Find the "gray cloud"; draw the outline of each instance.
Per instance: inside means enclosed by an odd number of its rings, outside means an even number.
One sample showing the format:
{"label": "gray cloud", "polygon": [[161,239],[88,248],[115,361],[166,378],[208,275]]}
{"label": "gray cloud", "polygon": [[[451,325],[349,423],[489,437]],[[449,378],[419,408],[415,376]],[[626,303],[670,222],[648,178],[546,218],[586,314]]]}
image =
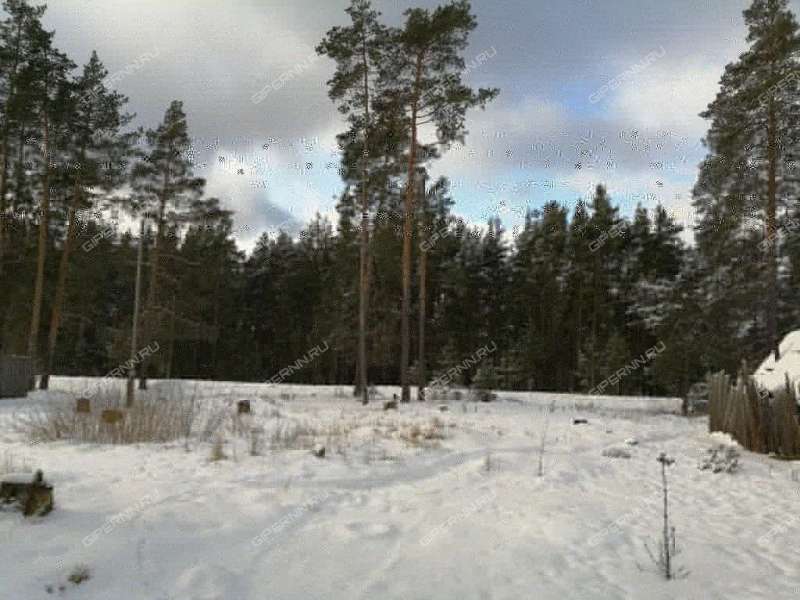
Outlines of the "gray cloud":
{"label": "gray cloud", "polygon": [[[575,162],[591,163],[581,142],[591,132],[591,145],[605,139],[605,148],[594,148],[598,166],[615,160],[616,169],[607,169],[602,178],[613,187],[662,183],[665,190],[682,189],[703,152],[695,146],[706,126],[696,115],[712,99],[723,67],[745,48],[742,12],[749,0],[613,0],[477,0],[472,3],[479,22],[466,55],[469,59],[491,47],[493,57],[467,74],[470,84],[500,86],[502,97],[485,112],[470,114],[468,148],[450,153],[435,169],[456,179],[484,181],[497,188],[504,182],[523,181],[542,170],[532,146],[550,144],[563,155],[548,167],[556,176],[585,183],[600,176],[586,168],[576,174]],[[331,214],[341,186],[327,163],[337,160],[331,149],[342,119],[327,97],[326,82],[334,68],[327,58],[309,61],[313,49],[329,27],[346,22],[346,0],[233,0],[222,4],[189,0],[114,2],[103,0],[50,0],[45,24],[57,32],[56,43],[80,64],[95,48],[111,73],[118,72],[155,48],[159,53],[115,83],[129,97],[139,125],[156,126],[172,98],[184,100],[193,137],[220,141],[214,149],[199,149],[208,165],[198,173],[208,178],[210,191],[238,213],[237,221],[266,229],[290,218],[302,223],[315,213]],[[477,220],[482,209],[473,205],[495,201],[474,183],[470,190],[455,191],[456,209]],[[664,55],[592,103],[591,94],[660,47]],[[411,6],[435,6],[436,0],[376,0],[388,21],[400,23],[402,11]],[[660,148],[637,149],[619,133],[636,131],[655,140],[663,130],[671,133]],[[656,173],[651,163],[679,165],[690,174]],[[287,73],[293,74],[256,104],[252,97]],[[249,247],[255,234],[249,231],[237,235]],[[303,140],[316,140],[311,150],[303,150]],[[221,156],[238,169],[223,168]],[[800,0],[792,2],[800,12]]]}

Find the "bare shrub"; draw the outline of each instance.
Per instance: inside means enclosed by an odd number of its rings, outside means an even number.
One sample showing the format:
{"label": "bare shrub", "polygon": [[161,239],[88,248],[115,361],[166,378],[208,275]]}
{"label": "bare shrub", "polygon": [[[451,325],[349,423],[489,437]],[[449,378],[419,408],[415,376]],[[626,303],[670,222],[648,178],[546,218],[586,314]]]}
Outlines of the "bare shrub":
{"label": "bare shrub", "polygon": [[675,534],[675,527],[669,524],[668,484],[666,473],[668,467],[674,464],[674,460],[662,452],[656,460],[661,464],[662,478],[663,504],[663,525],[662,538],[657,555],[645,544],[649,556],[659,570],[667,580],[687,576],[688,572],[682,568],[675,568],[674,559],[678,552]]}
{"label": "bare shrub", "polygon": [[341,445],[346,443],[353,428],[353,424],[337,422],[329,424],[316,426],[303,422],[286,420],[276,424],[270,435],[270,446],[272,450],[311,450],[318,443],[324,443],[331,447],[335,447],[337,442]]}
{"label": "bare shrub", "polygon": [[234,413],[230,415],[230,430],[235,436],[242,437],[248,437],[252,428],[252,413]]}
{"label": "bare shrub", "polygon": [[307,450],[313,447],[314,443],[314,431],[306,425],[298,422],[291,422],[287,421],[282,423],[278,423],[271,433],[270,438],[270,446],[273,451],[278,450],[296,450],[300,449]]}
{"label": "bare shrub", "polygon": [[224,447],[225,441],[222,434],[217,434],[214,438],[211,448],[210,461],[215,462],[227,459],[229,457],[225,454]]}
{"label": "bare shrub", "polygon": [[26,460],[20,460],[10,451],[5,451],[3,454],[2,460],[0,460],[0,475],[11,473],[23,473],[32,472],[32,469]]}
{"label": "bare shrub", "polygon": [[79,585],[82,583],[91,579],[91,570],[87,565],[83,564],[77,564],[71,571],[68,577],[68,581],[75,585]]}
{"label": "bare shrub", "polygon": [[540,442],[538,462],[538,476],[541,477],[544,475],[544,457],[546,445],[547,432],[548,432],[550,416],[555,409],[555,400],[554,399],[547,410],[540,438]]}
{"label": "bare shrub", "polygon": [[194,425],[197,415],[196,411],[197,407],[196,399],[197,393],[197,383],[195,386],[194,392],[184,407],[184,410],[181,416],[181,426],[185,449],[189,451],[189,440],[191,439]]}
{"label": "bare shrub", "polygon": [[739,467],[739,461],[740,455],[736,446],[724,444],[718,444],[707,450],[708,455],[702,459],[698,467],[701,470],[710,470],[714,473],[726,472],[730,474],[736,472]]}
{"label": "bare shrub", "polygon": [[484,459],[483,468],[485,472],[491,472],[494,468],[494,463],[491,452],[488,452]]}
{"label": "bare shrub", "polygon": [[249,452],[251,456],[259,456],[263,454],[265,444],[264,437],[264,427],[252,427],[249,432]]}
{"label": "bare shrub", "polygon": [[204,441],[208,441],[213,439],[217,432],[223,429],[228,413],[225,407],[217,406],[208,409],[198,416],[197,422],[195,426],[199,434],[200,439]]}

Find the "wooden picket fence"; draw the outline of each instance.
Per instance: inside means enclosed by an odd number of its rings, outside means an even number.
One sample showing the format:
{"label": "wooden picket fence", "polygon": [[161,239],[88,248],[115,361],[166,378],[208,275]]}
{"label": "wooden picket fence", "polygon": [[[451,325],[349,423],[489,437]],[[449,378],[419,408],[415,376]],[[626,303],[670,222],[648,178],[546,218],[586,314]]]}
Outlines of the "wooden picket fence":
{"label": "wooden picket fence", "polygon": [[728,433],[741,445],[751,451],[755,452],[795,458],[800,456],[800,424],[798,426],[797,399],[794,387],[787,381],[786,388],[772,395],[759,388],[743,366],[736,383],[732,383],[730,377],[722,371],[709,377],[709,430]]}

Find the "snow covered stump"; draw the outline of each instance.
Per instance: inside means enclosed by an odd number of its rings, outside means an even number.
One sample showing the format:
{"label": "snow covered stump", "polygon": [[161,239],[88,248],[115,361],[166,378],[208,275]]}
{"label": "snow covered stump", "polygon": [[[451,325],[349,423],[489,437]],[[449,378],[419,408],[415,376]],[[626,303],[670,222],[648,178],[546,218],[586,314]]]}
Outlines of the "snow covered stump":
{"label": "snow covered stump", "polygon": [[54,502],[53,497],[53,486],[45,481],[41,470],[37,470],[33,476],[28,473],[6,475],[0,483],[0,503],[7,504],[16,504],[20,506],[25,516],[42,516],[47,514],[52,510]]}

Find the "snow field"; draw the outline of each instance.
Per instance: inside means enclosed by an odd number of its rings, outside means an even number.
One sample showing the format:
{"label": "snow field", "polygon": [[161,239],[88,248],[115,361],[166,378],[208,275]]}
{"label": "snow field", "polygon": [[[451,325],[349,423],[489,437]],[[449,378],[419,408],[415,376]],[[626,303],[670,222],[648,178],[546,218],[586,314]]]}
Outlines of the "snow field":
{"label": "snow field", "polygon": [[[0,599],[18,600],[52,599],[45,586],[65,584],[64,598],[85,600],[416,599],[587,599],[604,598],[723,599],[794,598],[800,594],[800,564],[797,547],[800,465],[742,452],[740,472],[730,475],[696,469],[707,448],[727,439],[707,433],[706,419],[685,419],[669,413],[680,405],[675,399],[609,399],[550,394],[501,393],[497,403],[448,402],[444,413],[436,402],[402,405],[399,411],[383,412],[379,400],[364,409],[345,388],[221,383],[196,384],[205,410],[227,406],[232,414],[237,400],[250,399],[254,410],[248,426],[264,427],[264,453],[251,457],[249,436],[226,433],[225,460],[210,462],[211,441],[192,438],[187,452],[184,442],[115,446],[62,442],[30,444],[14,428],[16,416],[38,404],[68,402],[92,380],[55,377],[51,392],[33,394],[30,400],[0,401],[0,458],[12,455],[14,464],[41,469],[55,486],[56,510],[45,518],[24,521],[13,513],[0,512]],[[655,549],[662,527],[659,454],[663,450],[677,459],[669,472],[671,515],[681,553],[675,560],[691,572],[684,580],[663,581],[648,557],[645,542]],[[90,566],[92,578],[78,586],[64,582],[77,564]],[[315,458],[308,449],[317,442],[327,446],[325,459]],[[543,476],[538,476],[539,451],[546,424]],[[607,449],[626,449],[630,459],[602,456]],[[587,418],[587,425],[572,425],[575,417]],[[397,390],[380,388],[385,399]]]}

